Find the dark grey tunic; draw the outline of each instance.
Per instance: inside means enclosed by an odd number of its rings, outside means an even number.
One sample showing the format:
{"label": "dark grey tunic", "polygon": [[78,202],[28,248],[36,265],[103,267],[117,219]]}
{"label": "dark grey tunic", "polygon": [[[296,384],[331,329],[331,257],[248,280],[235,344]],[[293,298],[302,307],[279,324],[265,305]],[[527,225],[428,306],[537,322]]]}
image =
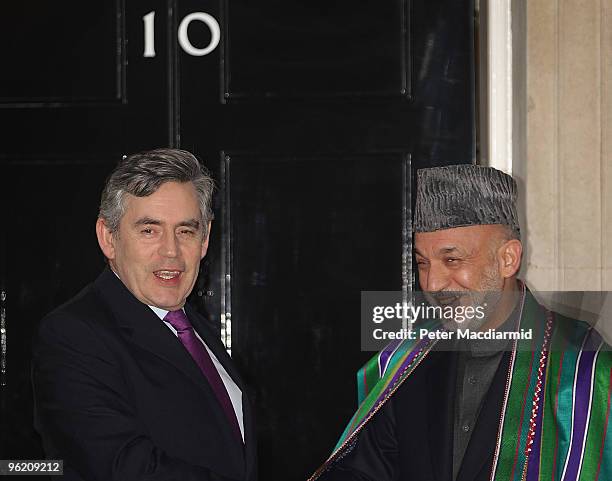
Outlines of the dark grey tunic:
{"label": "dark grey tunic", "polygon": [[[456,479],[485,397],[501,361],[504,351],[511,349],[511,340],[485,340],[469,339],[457,341],[457,347],[459,351],[457,370],[457,375],[453,444],[453,479]],[[509,331],[515,329],[518,312],[518,306],[498,330],[499,331]]]}

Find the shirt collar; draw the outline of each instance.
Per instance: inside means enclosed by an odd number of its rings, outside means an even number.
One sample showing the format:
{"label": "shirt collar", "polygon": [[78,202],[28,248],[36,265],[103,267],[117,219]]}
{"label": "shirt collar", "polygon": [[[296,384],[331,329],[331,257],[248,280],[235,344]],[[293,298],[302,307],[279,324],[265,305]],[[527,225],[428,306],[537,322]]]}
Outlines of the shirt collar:
{"label": "shirt collar", "polygon": [[[148,306],[159,318],[165,322],[168,322],[164,320],[164,319],[168,312],[170,312],[170,311],[159,308],[159,307],[148,305]],[[184,307],[180,309],[185,313],[185,311]]]}
{"label": "shirt collar", "polygon": [[164,320],[165,317],[169,311],[162,309],[158,307],[149,305],[148,307],[162,320]]}

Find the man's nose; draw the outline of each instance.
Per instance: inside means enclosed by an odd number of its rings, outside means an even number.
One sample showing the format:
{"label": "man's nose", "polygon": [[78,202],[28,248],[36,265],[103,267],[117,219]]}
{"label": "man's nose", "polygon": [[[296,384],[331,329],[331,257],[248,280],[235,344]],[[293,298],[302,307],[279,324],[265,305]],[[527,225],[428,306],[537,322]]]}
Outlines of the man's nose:
{"label": "man's nose", "polygon": [[448,286],[449,282],[449,278],[447,270],[445,267],[436,263],[432,263],[429,267],[425,280],[425,286],[422,286],[426,292],[438,292],[444,290]]}
{"label": "man's nose", "polygon": [[176,237],[174,233],[165,233],[162,239],[162,242],[160,246],[160,255],[167,257],[176,257],[178,254],[178,242]]}

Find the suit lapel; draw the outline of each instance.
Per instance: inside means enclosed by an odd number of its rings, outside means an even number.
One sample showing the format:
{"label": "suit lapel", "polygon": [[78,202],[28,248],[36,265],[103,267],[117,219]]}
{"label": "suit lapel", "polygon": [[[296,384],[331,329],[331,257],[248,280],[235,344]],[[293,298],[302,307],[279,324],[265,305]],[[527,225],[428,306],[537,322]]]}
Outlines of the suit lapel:
{"label": "suit lapel", "polygon": [[[119,327],[124,333],[128,340],[143,349],[173,365],[180,373],[200,388],[209,400],[208,407],[213,410],[216,418],[225,420],[226,416],[210,385],[189,353],[179,340],[149,307],[138,300],[131,293],[110,269],[106,269],[96,281],[94,285],[101,297],[105,300]],[[242,390],[237,376],[224,358],[228,354],[220,352],[215,342],[208,342],[211,336],[202,326],[202,322],[195,320],[199,327],[198,332]],[[228,423],[225,422],[227,442],[235,445],[239,453],[239,457],[243,457],[241,449]],[[192,314],[193,319],[198,317]]]}
{"label": "suit lapel", "polygon": [[453,467],[453,447],[454,405],[457,362],[457,353],[449,351],[437,351],[429,355],[435,358],[435,365],[432,365],[427,380],[428,398],[430,409],[428,409],[429,441],[429,450],[434,478],[438,481],[448,481],[452,479]]}
{"label": "suit lapel", "polygon": [[105,299],[119,326],[130,341],[153,354],[167,361],[203,389],[212,392],[208,386],[201,372],[186,349],[150,308],[135,298],[111,270],[106,270],[95,283],[101,296]]}
{"label": "suit lapel", "polygon": [[[431,407],[428,411],[429,437],[429,449],[435,481],[447,481],[452,479],[453,468],[454,404],[456,384],[458,352],[435,352],[435,362],[428,376],[428,399]],[[473,481],[481,478],[484,469],[491,464],[495,443],[495,438],[500,417],[500,408],[505,388],[505,379],[508,369],[509,353],[506,352],[495,375],[490,388],[486,396],[457,477],[457,481]],[[481,479],[488,479],[487,474]]]}
{"label": "suit lapel", "polygon": [[243,406],[245,446],[245,458],[246,466],[245,470],[247,479],[250,479],[251,475],[257,468],[255,464],[256,456],[256,433],[254,429],[255,424],[249,400],[245,392],[243,390],[242,402],[243,400]]}

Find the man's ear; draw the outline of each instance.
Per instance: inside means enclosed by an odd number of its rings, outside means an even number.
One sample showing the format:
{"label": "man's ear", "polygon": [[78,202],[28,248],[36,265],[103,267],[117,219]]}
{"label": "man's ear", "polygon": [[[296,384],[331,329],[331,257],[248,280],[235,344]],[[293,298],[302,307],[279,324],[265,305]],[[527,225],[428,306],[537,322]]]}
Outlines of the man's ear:
{"label": "man's ear", "polygon": [[98,218],[96,224],[96,233],[99,245],[106,258],[110,260],[114,259],[115,257],[114,235],[106,225],[104,220],[102,218]]}
{"label": "man's ear", "polygon": [[207,232],[205,238],[203,239],[202,246],[201,255],[201,259],[206,255],[209,243],[210,234],[211,230],[211,221],[209,221],[208,224],[206,231]]}
{"label": "man's ear", "polygon": [[498,250],[498,259],[500,266],[500,272],[502,277],[507,278],[513,277],[520,269],[522,250],[522,244],[518,239],[513,239],[505,242]]}

